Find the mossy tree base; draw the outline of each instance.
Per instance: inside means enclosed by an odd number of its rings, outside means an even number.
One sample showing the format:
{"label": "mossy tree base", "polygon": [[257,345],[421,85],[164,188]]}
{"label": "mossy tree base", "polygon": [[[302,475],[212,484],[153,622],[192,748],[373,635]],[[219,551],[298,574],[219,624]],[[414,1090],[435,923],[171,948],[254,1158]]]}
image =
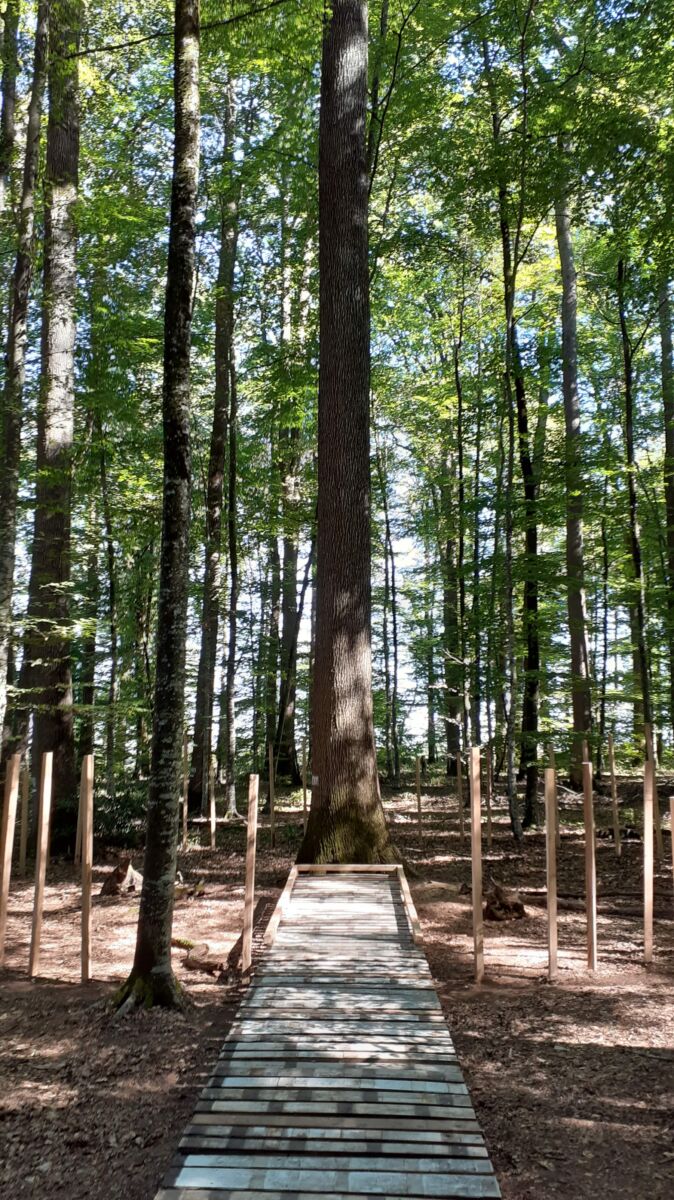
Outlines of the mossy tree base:
{"label": "mossy tree base", "polygon": [[188,999],[180,984],[172,972],[142,974],[134,970],[112,999],[117,1015],[123,1015],[139,1008],[148,1009],[158,1007],[183,1011],[188,1007]]}

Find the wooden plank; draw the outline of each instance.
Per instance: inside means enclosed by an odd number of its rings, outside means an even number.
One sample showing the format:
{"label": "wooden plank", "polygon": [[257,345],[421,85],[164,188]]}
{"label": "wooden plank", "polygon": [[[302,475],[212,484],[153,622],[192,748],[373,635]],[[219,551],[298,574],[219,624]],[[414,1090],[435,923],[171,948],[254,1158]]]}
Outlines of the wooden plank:
{"label": "wooden plank", "polygon": [[617,857],[621,857],[621,837],[618,798],[617,785],[615,767],[615,752],[613,734],[608,734],[608,749],[611,795],[613,825],[614,845],[615,853]]}
{"label": "wooden plank", "polygon": [[554,768],[545,768],[546,846],[547,927],[548,939],[548,977],[551,982],[557,978],[558,970],[557,888],[556,832],[557,826],[557,791],[556,774]]}
{"label": "wooden plank", "polygon": [[337,1154],[321,1153],[263,1153],[255,1156],[253,1165],[250,1154],[211,1152],[201,1153],[193,1151],[184,1155],[177,1169],[190,1169],[247,1168],[259,1170],[325,1171],[354,1170],[370,1172],[403,1171],[410,1174],[464,1173],[482,1175],[491,1173],[491,1164],[483,1158],[459,1157],[441,1158],[426,1156],[393,1163],[386,1155],[357,1155],[351,1147],[348,1154],[343,1151]]}
{"label": "wooden plank", "polygon": [[644,817],[643,850],[644,864],[643,875],[644,897],[644,962],[651,965],[653,958],[653,917],[654,873],[653,812],[655,785],[655,764],[653,758],[648,757],[644,766]]}
{"label": "wooden plank", "polygon": [[593,797],[592,763],[586,761],[582,763],[585,835],[585,876],[588,968],[596,971],[597,963],[597,909],[595,843]]}
{"label": "wooden plank", "polygon": [[470,768],[469,780],[471,812],[471,867],[472,889],[472,916],[475,978],[478,985],[482,982],[484,975],[484,945],[482,899],[482,846],[480,776],[480,747],[471,747],[469,760]]}
{"label": "wooden plank", "polygon": [[26,873],[27,845],[28,840],[29,818],[29,790],[30,780],[28,768],[25,761],[21,773],[21,813],[20,836],[19,859],[19,873],[23,878]]}
{"label": "wooden plank", "polygon": [[38,827],[35,870],[35,887],[29,960],[29,977],[33,978],[38,974],[39,964],[47,861],[48,855],[53,763],[53,752],[46,752],[42,757],[38,807]]}
{"label": "wooden plank", "polygon": [[289,873],[288,879],[275,908],[264,935],[264,941],[265,945],[269,946],[273,945],[277,930],[284,914],[288,907],[293,888],[298,872],[297,866],[294,866]]}
{"label": "wooden plank", "polygon": [[271,848],[275,848],[275,775],[274,752],[274,747],[271,741],[268,746],[269,786],[270,814],[270,840]]}
{"label": "wooden plank", "polygon": [[81,982],[88,982],[91,978],[91,905],[93,854],[93,806],[94,760],[93,753],[83,757],[81,772],[80,801],[82,840],[82,861],[81,882],[82,900],[81,933]]}
{"label": "wooden plank", "polygon": [[368,1128],[366,1134],[359,1129],[334,1125],[271,1125],[267,1123],[259,1125],[244,1125],[229,1123],[225,1120],[213,1125],[189,1124],[184,1138],[222,1141],[231,1137],[244,1144],[257,1139],[272,1139],[292,1146],[295,1139],[317,1142],[343,1143],[349,1149],[355,1144],[361,1144],[379,1154],[377,1147],[385,1144],[403,1154],[409,1154],[412,1148],[422,1147],[425,1155],[442,1151],[452,1155],[487,1157],[483,1134],[471,1132],[402,1129]]}
{"label": "wooden plank", "polygon": [[297,864],[297,870],[299,874],[310,875],[319,874],[342,874],[351,875],[355,878],[361,875],[380,875],[385,876],[396,872],[397,867],[402,864]]}
{"label": "wooden plank", "polygon": [[347,1113],[327,1114],[292,1112],[284,1108],[282,1112],[240,1112],[229,1114],[223,1109],[217,1110],[211,1105],[205,1112],[197,1108],[192,1118],[193,1124],[216,1125],[220,1119],[224,1124],[231,1124],[235,1117],[236,1125],[264,1125],[281,1127],[289,1123],[295,1126],[307,1125],[313,1127],[318,1124],[327,1125],[331,1119],[337,1127],[366,1130],[377,1129],[391,1131],[418,1130],[442,1132],[480,1133],[477,1120],[467,1118],[457,1119],[431,1119],[426,1115],[422,1118],[407,1116],[397,1116],[393,1119],[383,1111],[376,1111],[370,1115]]}
{"label": "wooden plank", "polygon": [[21,761],[21,754],[14,754],[6,761],[6,770],[1,833],[0,838],[0,869],[2,873],[0,880],[0,966],[4,961],[7,919],[11,873]]}
{"label": "wooden plank", "polygon": [[259,775],[251,774],[249,778],[247,828],[247,840],[245,882],[243,937],[242,952],[242,969],[245,974],[250,971],[252,958],[253,914],[256,859],[256,846],[259,788]]}
{"label": "wooden plank", "polygon": [[[405,915],[413,938],[415,942],[421,942],[422,938],[421,927],[408,883],[402,866],[396,866],[396,873],[404,906]],[[368,967],[371,961],[368,957]]]}
{"label": "wooden plank", "polygon": [[188,841],[188,828],[189,772],[188,736],[185,731],[183,739],[183,757],[182,761],[183,765],[182,808],[182,847],[183,851],[187,851]]}
{"label": "wooden plank", "polygon": [[412,1176],[407,1172],[371,1172],[355,1170],[291,1170],[283,1168],[257,1169],[254,1165],[243,1168],[219,1168],[217,1174],[205,1168],[181,1168],[167,1174],[166,1185],[182,1188],[222,1188],[223,1197],[233,1189],[267,1192],[273,1188],[282,1193],[314,1192],[321,1195],[344,1196],[359,1192],[366,1195],[387,1196],[396,1193],[409,1197],[492,1197],[501,1195],[493,1176],[481,1177],[440,1173],[431,1177]]}
{"label": "wooden plank", "polygon": [[490,852],[492,848],[492,802],[493,780],[493,767],[492,748],[490,743],[486,748],[485,753],[485,773],[486,795],[487,831],[487,847]]}

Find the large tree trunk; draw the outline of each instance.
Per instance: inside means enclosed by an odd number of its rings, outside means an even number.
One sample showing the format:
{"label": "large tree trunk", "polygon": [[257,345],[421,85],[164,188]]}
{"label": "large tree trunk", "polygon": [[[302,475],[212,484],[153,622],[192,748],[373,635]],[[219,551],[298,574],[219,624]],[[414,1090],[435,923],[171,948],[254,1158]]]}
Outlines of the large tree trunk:
{"label": "large tree trunk", "polygon": [[228,540],[230,583],[225,701],[227,732],[226,765],[226,781],[227,815],[237,816],[235,784],[236,750],[236,716],[235,693],[237,640],[237,612],[239,592],[237,502],[237,393],[235,365],[233,347],[230,345],[230,398],[229,421],[228,502]]}
{"label": "large tree trunk", "polygon": [[363,0],[335,0],[324,24],[319,150],[320,377],[318,428],[318,526],[316,651],[313,686],[312,803],[299,861],[378,862],[392,860],[395,856],[389,837],[379,791],[374,733],[371,666],[370,427],[369,396],[370,354],[368,252],[368,178],[365,149],[368,71],[367,3]]}
{"label": "large tree trunk", "polygon": [[151,773],[148,801],[145,858],[135,956],[131,975],[116,997],[119,1004],[180,1005],[181,995],[171,966],[171,939],[182,770],[186,635],[188,590],[191,463],[190,436],[190,352],[193,290],[195,275],[195,224],[199,168],[199,0],[176,0],[174,58],[175,136],[164,327],[163,432],[164,454],[163,504]]}
{"label": "large tree trunk", "polygon": [[7,669],[11,632],[13,584],[15,559],[17,503],[20,473],[21,432],[23,413],[23,392],[25,369],[27,311],[33,272],[32,248],[35,218],[35,191],[39,162],[42,106],[47,70],[49,0],[40,0],[37,19],[32,86],[29,104],[17,250],[10,300],[10,310],[2,407],[2,436],[0,470],[0,731],[4,726],[7,696]]}
{"label": "large tree trunk", "polygon": [[5,211],[9,191],[11,166],[16,136],[16,81],[19,69],[18,52],[18,35],[20,0],[7,0],[2,35],[2,109],[0,115],[0,213]]}
{"label": "large tree trunk", "polygon": [[646,638],[646,616],[643,568],[638,508],[635,452],[634,447],[634,400],[633,349],[628,330],[625,299],[625,287],[627,268],[623,259],[618,262],[617,289],[624,371],[624,434],[628,496],[629,522],[629,543],[634,575],[633,630],[636,669],[641,693],[641,710],[644,723],[652,724],[652,709]]}
{"label": "large tree trunk", "polygon": [[233,186],[232,177],[235,125],[234,95],[231,80],[227,87],[224,157],[224,173],[229,192],[223,203],[220,220],[220,249],[215,312],[215,390],[207,484],[204,577],[201,622],[202,635],[198,668],[194,731],[188,800],[190,810],[207,813],[209,768],[212,742],[215,673],[220,609],[223,507],[228,418],[230,401],[230,367],[233,324],[233,290],[238,234],[238,210],[240,194],[240,179]]}
{"label": "large tree trunk", "polygon": [[584,583],[583,508],[580,412],[578,388],[577,317],[577,285],[567,199],[562,194],[555,202],[556,227],[562,279],[562,382],[565,420],[566,494],[566,543],[567,599],[571,653],[573,730],[574,736],[571,758],[571,783],[578,791],[582,786],[582,771],[583,743],[589,736],[592,720],[586,605]]}
{"label": "large tree trunk", "polygon": [[54,830],[67,836],[75,818],[75,762],[72,697],[70,619],[71,495],[75,384],[74,376],[75,314],[77,280],[75,209],[78,191],[79,129],[77,56],[83,12],[81,0],[53,0],[50,16],[49,120],[47,133],[45,225],[41,379],[37,426],[37,477],[25,655],[34,715],[32,766],[37,777],[44,752],[53,751],[53,791],[60,813]]}
{"label": "large tree trunk", "polygon": [[659,316],[661,347],[661,370],[665,436],[664,481],[666,516],[666,541],[668,584],[668,633],[670,688],[670,721],[674,726],[674,366],[672,346],[672,324],[668,282],[664,281],[659,289]]}

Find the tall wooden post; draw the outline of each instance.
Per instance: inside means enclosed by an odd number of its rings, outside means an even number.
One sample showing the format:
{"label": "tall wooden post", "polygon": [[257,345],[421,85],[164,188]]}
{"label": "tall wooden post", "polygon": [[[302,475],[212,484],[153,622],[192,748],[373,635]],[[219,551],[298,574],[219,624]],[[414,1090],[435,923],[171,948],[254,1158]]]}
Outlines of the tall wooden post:
{"label": "tall wooden post", "polygon": [[275,799],[274,792],[275,788],[274,771],[274,744],[270,742],[268,748],[269,776],[270,821],[270,842],[272,850],[275,846]]}
{"label": "tall wooden post", "polygon": [[593,971],[597,966],[597,909],[596,886],[595,837],[594,822],[592,765],[588,760],[582,763],[583,781],[584,812],[585,834],[585,870],[588,966]]}
{"label": "tall wooden post", "polygon": [[94,755],[90,754],[83,757],[81,772],[80,793],[80,802],[82,841],[82,864],[81,879],[82,901],[81,955],[81,979],[84,984],[91,979],[91,905],[93,854],[93,798],[94,776]]}
{"label": "tall wooden post", "polygon": [[47,862],[49,843],[53,758],[53,752],[45,752],[42,757],[39,794],[38,825],[35,871],[35,888],[29,963],[29,977],[33,978],[38,974],[39,964]]}
{"label": "tall wooden post", "polygon": [[2,872],[0,883],[0,965],[4,960],[4,956],[13,846],[14,842],[17,804],[21,763],[21,754],[15,754],[6,762],[6,771],[0,845],[0,868]]}
{"label": "tall wooden post", "polygon": [[302,781],[303,803],[303,831],[306,832],[307,820],[307,744],[306,739],[303,739],[302,748]]}
{"label": "tall wooden post", "polygon": [[621,857],[621,840],[617,785],[615,769],[615,752],[613,734],[608,734],[608,748],[610,779],[612,806],[614,845],[616,856]]}
{"label": "tall wooden post", "polygon": [[493,770],[492,747],[488,745],[485,751],[485,773],[486,795],[487,831],[487,845],[489,852],[492,848],[492,800]]}
{"label": "tall wooden post", "polygon": [[215,785],[215,769],[214,758],[211,754],[209,764],[209,801],[210,823],[210,850],[216,850],[216,808]]}
{"label": "tall wooden post", "polygon": [[244,914],[242,954],[242,969],[245,974],[250,970],[252,959],[252,945],[256,849],[259,786],[259,775],[250,775],[249,780],[247,826],[247,837]]}
{"label": "tall wooden post", "polygon": [[474,958],[476,983],[481,983],[484,975],[484,949],[482,899],[481,789],[480,788],[480,747],[471,747],[470,752],[470,775],[469,779],[471,811],[471,860]]}
{"label": "tall wooden post", "polygon": [[182,800],[182,847],[183,851],[187,851],[188,839],[188,809],[189,775],[188,740],[187,732],[183,738],[183,777]]}
{"label": "tall wooden post", "polygon": [[[554,828],[556,850],[559,851],[561,844],[560,821],[560,815],[558,797],[556,793],[555,806],[555,830]],[[551,742],[548,747],[548,768],[554,771],[556,781],[556,766],[554,745]]]}
{"label": "tall wooden post", "polygon": [[21,817],[20,836],[19,859],[19,872],[21,876],[25,876],[26,868],[28,834],[29,816],[29,788],[30,782],[29,771],[25,762],[21,774]]}
{"label": "tall wooden post", "polygon": [[456,786],[459,820],[460,845],[463,849],[465,835],[464,824],[463,791],[462,758],[459,750],[456,759]]}
{"label": "tall wooden post", "polygon": [[80,788],[80,800],[78,806],[74,859],[73,861],[76,868],[80,865],[82,856],[82,794]]}
{"label": "tall wooden post", "polygon": [[556,771],[548,766],[545,771],[546,848],[547,919],[548,929],[548,977],[551,982],[557,978],[558,970],[557,888],[556,830],[557,826],[556,810],[557,802]]}
{"label": "tall wooden post", "polygon": [[661,818],[657,788],[657,766],[655,754],[652,727],[650,723],[645,723],[644,729],[646,748],[646,757],[653,762],[653,816],[655,831],[655,851],[658,861],[664,861],[664,849]]}
{"label": "tall wooden post", "polygon": [[653,962],[653,952],[654,851],[653,838],[653,812],[655,785],[655,761],[650,755],[646,760],[644,768],[644,826],[643,843],[644,865],[643,877],[644,881],[644,960],[647,965]]}
{"label": "tall wooden post", "polygon": [[419,838],[421,843],[423,837],[422,822],[421,793],[421,776],[420,757],[416,755],[416,792],[417,806],[418,824]]}

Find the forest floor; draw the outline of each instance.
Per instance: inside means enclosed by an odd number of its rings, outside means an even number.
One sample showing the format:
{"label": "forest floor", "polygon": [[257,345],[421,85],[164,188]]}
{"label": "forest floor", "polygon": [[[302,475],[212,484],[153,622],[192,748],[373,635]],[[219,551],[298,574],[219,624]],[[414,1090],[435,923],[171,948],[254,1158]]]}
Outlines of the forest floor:
{"label": "forest floor", "polygon": [[[620,860],[603,832],[610,826],[609,805],[598,799],[599,968],[593,975],[586,971],[584,913],[573,907],[560,911],[560,973],[554,986],[546,982],[545,862],[543,833],[530,830],[520,852],[510,837],[504,803],[496,802],[492,850],[485,853],[485,877],[520,889],[527,915],[522,920],[486,926],[486,981],[480,989],[473,984],[470,895],[470,850],[458,840],[456,801],[441,786],[424,788],[424,837],[419,843],[415,796],[404,789],[384,796],[394,839],[409,865],[427,956],[506,1200],[595,1200],[599,1191],[615,1200],[670,1200],[674,1192],[674,924],[671,859],[660,865],[656,880],[655,959],[651,969],[642,967],[641,841],[626,841]],[[188,971],[176,949],[176,969],[193,1002],[186,1016],[153,1010],[112,1021],[109,1001],[131,966],[139,897],[97,898],[93,911],[93,984],[79,985],[79,892],[72,865],[55,861],[49,870],[39,976],[33,983],[26,980],[33,885],[21,880],[12,883],[5,969],[0,973],[0,1196],[95,1200],[151,1200],[229,1026],[240,995],[238,980]],[[217,852],[191,845],[178,862],[187,885],[204,882],[199,894],[177,899],[174,935],[208,945],[216,958],[226,959],[241,931],[245,828],[219,825]],[[277,801],[277,849],[272,853],[266,829],[259,834],[256,927],[264,926],[302,839],[297,795]],[[559,893],[573,906],[583,896],[582,798],[562,793]],[[94,866],[95,892],[117,859],[100,849]],[[635,823],[631,806],[639,786],[625,783],[621,797],[624,820]]]}

